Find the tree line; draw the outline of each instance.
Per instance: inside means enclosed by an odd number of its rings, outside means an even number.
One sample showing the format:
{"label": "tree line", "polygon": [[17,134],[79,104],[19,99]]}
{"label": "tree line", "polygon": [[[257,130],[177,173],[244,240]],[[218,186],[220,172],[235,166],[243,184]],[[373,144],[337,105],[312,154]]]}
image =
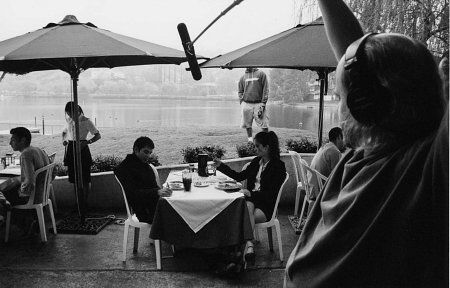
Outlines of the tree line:
{"label": "tree line", "polygon": [[[226,70],[218,69],[202,69],[203,79],[199,82],[195,82],[183,66],[161,67],[162,65],[116,68],[111,70],[105,69],[91,69],[80,74],[79,89],[80,94],[121,95],[193,95],[197,96],[216,95],[237,95],[237,82],[243,73],[243,69]],[[449,49],[448,37],[449,7],[449,0],[346,0],[358,18],[365,31],[390,32],[396,32],[408,35],[423,42],[438,59]],[[288,103],[297,103],[311,100],[311,96],[317,93],[318,86],[314,84],[317,77],[316,72],[284,69],[271,69],[268,74],[270,81],[270,98]],[[16,93],[31,95],[38,93],[55,96],[70,93],[70,83],[68,75],[60,71],[38,72],[22,76],[8,75],[0,84],[0,95],[6,95]],[[310,22],[321,15],[316,0],[301,0],[296,5],[297,13],[300,23]],[[333,85],[333,73],[330,79],[331,90]]]}
{"label": "tree line", "polygon": [[[449,34],[448,28],[449,24],[449,0],[347,0],[347,3],[354,12],[366,32],[394,32],[407,35],[424,43],[435,56],[438,60],[449,48],[448,38]],[[308,95],[310,86],[306,83],[313,81],[317,76],[316,72],[280,69],[272,69],[270,73],[271,82],[271,88],[273,97],[288,103],[302,102]],[[297,13],[300,23],[304,23],[312,21],[320,16],[317,0],[303,0],[298,3]]]}

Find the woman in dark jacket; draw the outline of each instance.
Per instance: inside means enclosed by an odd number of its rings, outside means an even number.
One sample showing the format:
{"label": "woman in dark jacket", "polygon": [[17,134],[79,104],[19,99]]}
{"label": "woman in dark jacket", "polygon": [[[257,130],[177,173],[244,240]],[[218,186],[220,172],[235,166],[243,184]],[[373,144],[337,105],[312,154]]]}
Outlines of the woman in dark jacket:
{"label": "woman in dark jacket", "polygon": [[[218,170],[237,181],[247,180],[247,188],[242,190],[246,197],[252,228],[254,228],[255,223],[267,222],[272,216],[275,204],[278,194],[280,188],[285,179],[286,171],[284,163],[280,159],[280,152],[278,138],[274,131],[268,132],[261,132],[255,135],[254,142],[257,151],[257,155],[244,170],[237,172],[233,170],[216,158],[215,163]],[[253,244],[250,240],[247,244],[247,249],[245,256],[247,262],[254,263],[255,257]]]}

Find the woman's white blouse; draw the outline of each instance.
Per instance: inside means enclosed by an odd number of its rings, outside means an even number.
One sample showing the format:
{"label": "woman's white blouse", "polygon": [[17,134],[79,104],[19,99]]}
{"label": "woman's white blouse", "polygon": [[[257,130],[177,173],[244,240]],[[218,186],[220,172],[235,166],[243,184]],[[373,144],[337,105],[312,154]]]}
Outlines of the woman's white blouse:
{"label": "woman's white blouse", "polygon": [[260,187],[261,175],[264,170],[269,162],[269,161],[264,164],[262,160],[262,158],[259,163],[259,168],[258,172],[256,176],[255,182],[255,186],[253,190],[254,191],[260,191]]}
{"label": "woman's white blouse", "polygon": [[[80,115],[79,120],[79,124],[80,140],[86,140],[88,133],[90,133],[93,135],[100,132],[98,130],[89,118],[85,117],[84,115]],[[75,121],[69,118],[67,127],[64,129],[63,133],[65,133],[65,139],[71,141],[75,140]]]}

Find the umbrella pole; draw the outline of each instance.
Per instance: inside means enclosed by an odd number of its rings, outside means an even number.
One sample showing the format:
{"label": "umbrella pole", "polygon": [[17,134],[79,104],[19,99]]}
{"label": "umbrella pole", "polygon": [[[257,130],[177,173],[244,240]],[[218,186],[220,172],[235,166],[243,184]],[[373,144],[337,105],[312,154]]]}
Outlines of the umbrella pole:
{"label": "umbrella pole", "polygon": [[80,221],[84,223],[85,215],[85,206],[83,185],[81,169],[81,150],[80,143],[79,122],[79,118],[80,112],[78,108],[79,107],[78,102],[77,84],[78,80],[79,73],[80,73],[78,69],[75,69],[71,74],[72,81],[73,87],[73,97],[75,109],[74,113],[75,135],[75,189],[77,200],[79,205]]}
{"label": "umbrella pole", "polygon": [[325,78],[327,74],[325,71],[319,71],[318,74],[319,78],[318,80],[320,84],[320,90],[319,109],[319,116],[318,135],[318,145],[317,149],[319,149],[322,145],[323,120],[324,100],[325,80]]}

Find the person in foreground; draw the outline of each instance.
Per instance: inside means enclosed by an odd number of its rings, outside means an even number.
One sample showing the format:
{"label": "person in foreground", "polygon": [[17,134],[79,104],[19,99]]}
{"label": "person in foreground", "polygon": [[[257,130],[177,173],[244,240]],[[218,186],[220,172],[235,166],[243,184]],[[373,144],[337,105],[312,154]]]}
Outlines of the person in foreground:
{"label": "person in foreground", "polygon": [[[78,105],[79,113],[79,129],[81,156],[81,166],[83,186],[83,198],[80,194],[78,196],[81,203],[80,209],[85,211],[87,206],[87,199],[90,192],[92,158],[90,150],[88,145],[92,144],[102,138],[101,137],[100,133],[93,123],[89,118],[85,117],[82,108]],[[75,183],[75,142],[76,139],[75,134],[75,123],[74,119],[75,111],[75,104],[72,100],[66,103],[65,109],[67,126],[62,133],[62,138],[63,144],[66,148],[64,158],[64,165],[67,166],[68,174],[70,183]],[[87,141],[87,137],[89,133],[94,136]]]}
{"label": "person in foreground", "polygon": [[[242,190],[247,199],[247,205],[253,229],[256,223],[267,222],[272,216],[279,190],[286,177],[286,171],[284,163],[280,159],[280,152],[278,138],[274,131],[268,132],[260,132],[255,135],[254,142],[257,151],[257,155],[244,170],[237,172],[232,169],[218,159],[213,160],[218,170],[237,181],[247,180],[247,188]],[[250,240],[247,244],[247,251],[245,251],[245,258],[247,262],[254,263],[255,259],[255,255],[253,247],[253,244]]]}
{"label": "person in foreground", "polygon": [[285,287],[448,287],[448,228],[449,178],[448,155],[448,107],[442,95],[442,85],[434,58],[424,44],[401,34],[374,34],[363,37],[362,29],[353,14],[342,0],[319,0],[329,41],[339,62],[336,73],[336,92],[341,96],[340,114],[344,136],[354,149],[346,153],[331,174],[324,188],[320,193],[286,266]]}
{"label": "person in foreground", "polygon": [[129,203],[140,222],[152,223],[157,203],[159,196],[166,197],[171,196],[172,192],[169,188],[162,188],[158,186],[155,173],[149,164],[150,157],[155,147],[153,141],[147,137],[138,137],[133,144],[133,153],[127,155],[125,159],[118,165],[114,172],[123,186]]}
{"label": "person in foreground", "polygon": [[35,198],[38,199],[39,195],[42,195],[43,183],[40,186],[40,182],[36,183],[35,174],[34,176],[35,171],[45,166],[51,164],[47,155],[41,148],[31,146],[31,133],[26,127],[17,127],[10,130],[11,137],[10,144],[13,150],[21,152],[20,159],[21,176],[11,177],[0,185],[0,202],[5,207],[9,209],[12,206],[26,204],[28,201],[32,193],[36,190]]}

